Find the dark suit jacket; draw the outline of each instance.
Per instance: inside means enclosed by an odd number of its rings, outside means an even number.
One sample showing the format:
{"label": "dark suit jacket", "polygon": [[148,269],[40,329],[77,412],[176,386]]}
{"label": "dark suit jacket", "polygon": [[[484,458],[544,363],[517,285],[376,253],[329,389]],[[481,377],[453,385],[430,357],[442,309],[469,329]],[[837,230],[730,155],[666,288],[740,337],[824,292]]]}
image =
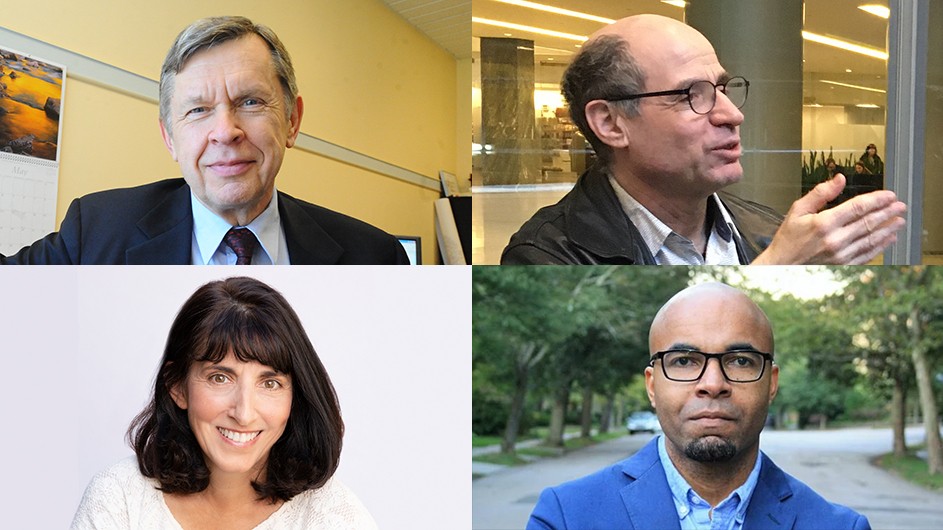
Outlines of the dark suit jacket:
{"label": "dark suit jacket", "polygon": [[[0,256],[1,264],[190,264],[193,227],[190,189],[183,179],[176,178],[132,188],[110,190],[91,194],[73,201],[58,231],[8,257]],[[403,248],[394,237],[364,222],[300,200],[279,192],[278,206],[292,264],[409,264]]]}
{"label": "dark suit jacket", "polygon": [[[679,519],[659,456],[656,438],[630,458],[589,476],[543,491],[527,525],[527,530],[613,530],[680,529]],[[745,516],[743,528],[747,530],[764,529],[786,530],[815,529],[867,530],[871,527],[865,517],[845,507],[828,502],[804,484],[782,471],[763,454],[760,475]]]}

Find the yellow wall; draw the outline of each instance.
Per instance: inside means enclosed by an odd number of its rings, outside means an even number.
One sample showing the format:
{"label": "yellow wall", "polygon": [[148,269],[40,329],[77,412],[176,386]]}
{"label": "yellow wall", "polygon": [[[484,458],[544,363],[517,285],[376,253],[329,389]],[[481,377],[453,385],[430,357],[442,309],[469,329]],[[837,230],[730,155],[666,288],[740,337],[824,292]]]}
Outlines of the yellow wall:
{"label": "yellow wall", "polygon": [[[377,0],[250,0],[165,0],[155,1],[97,0],[90,2],[51,0],[41,9],[6,10],[2,26],[155,80],[166,52],[178,32],[195,18],[236,13],[273,28],[291,52],[305,109],[302,132],[436,179],[441,168],[461,175],[457,165],[465,163],[456,148],[468,139],[455,137],[462,128],[457,122],[458,96],[468,90],[456,88],[467,77],[458,71],[455,59]],[[96,190],[137,185],[181,174],[159,139],[156,105],[69,77],[63,107],[58,218],[60,222],[71,199]],[[277,181],[278,188],[295,196],[362,219],[391,233],[422,236],[424,263],[437,261],[432,205],[439,193],[295,149],[289,151]]]}
{"label": "yellow wall", "polygon": [[457,110],[456,131],[457,177],[461,188],[467,191],[470,187],[470,178],[472,171],[472,154],[471,150],[472,126],[472,102],[469,92],[472,85],[472,61],[470,57],[458,61],[457,66],[456,91]]}

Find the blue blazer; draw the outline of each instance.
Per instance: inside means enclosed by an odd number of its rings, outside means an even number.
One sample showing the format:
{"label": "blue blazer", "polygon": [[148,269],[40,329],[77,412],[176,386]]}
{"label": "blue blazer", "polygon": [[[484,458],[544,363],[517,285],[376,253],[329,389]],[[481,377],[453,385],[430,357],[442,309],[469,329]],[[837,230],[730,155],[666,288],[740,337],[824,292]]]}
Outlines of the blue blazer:
{"label": "blue blazer", "polygon": [[[527,525],[527,530],[680,530],[680,522],[657,450],[657,439],[654,439],[633,456],[599,472],[543,491]],[[767,456],[760,454],[763,459],[759,479],[747,509],[743,526],[745,530],[766,529],[801,529],[868,530],[870,526],[866,518],[848,508],[828,502],[807,486],[781,470]]]}
{"label": "blue blazer", "polygon": [[[58,232],[53,233],[8,257],[0,255],[0,264],[190,264],[193,224],[190,189],[181,177],[132,188],[110,190],[87,195],[72,202]],[[279,192],[278,206],[292,264],[409,264],[403,248],[394,237],[364,222],[300,200]]]}

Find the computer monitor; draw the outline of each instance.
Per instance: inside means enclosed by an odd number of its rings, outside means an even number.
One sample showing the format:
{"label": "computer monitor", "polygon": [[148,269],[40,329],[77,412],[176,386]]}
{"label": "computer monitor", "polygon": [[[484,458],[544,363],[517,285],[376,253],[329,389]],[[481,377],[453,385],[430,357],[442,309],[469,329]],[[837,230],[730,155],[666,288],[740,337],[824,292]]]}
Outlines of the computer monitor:
{"label": "computer monitor", "polygon": [[409,259],[411,265],[421,265],[421,238],[417,236],[396,236],[398,240],[405,250]]}

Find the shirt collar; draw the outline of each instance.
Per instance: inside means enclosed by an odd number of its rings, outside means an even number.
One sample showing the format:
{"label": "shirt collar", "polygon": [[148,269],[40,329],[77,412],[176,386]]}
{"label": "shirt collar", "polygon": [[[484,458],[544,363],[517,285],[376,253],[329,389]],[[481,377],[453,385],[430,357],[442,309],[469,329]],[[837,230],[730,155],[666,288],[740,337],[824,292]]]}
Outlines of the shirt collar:
{"label": "shirt collar", "polygon": [[[194,225],[193,238],[194,246],[193,251],[194,263],[203,265],[212,263],[212,259],[217,252],[225,254],[223,238],[232,226],[204,205],[191,191],[191,203]],[[279,263],[279,253],[283,252],[280,235],[281,229],[280,217],[278,209],[278,192],[274,189],[272,198],[266,209],[246,226],[258,238],[259,244],[253,256],[253,264],[266,264]]]}
{"label": "shirt collar", "polygon": [[[660,435],[657,445],[660,460],[664,469],[669,487],[680,519],[684,519],[692,511],[694,502],[698,500],[705,504],[687,482],[680,474],[668,455],[665,445],[665,435]],[[720,506],[733,498],[738,499],[735,518],[738,523],[742,525],[749,503],[758,481],[762,460],[758,454],[752,470],[745,482],[733,491],[716,506]]]}
{"label": "shirt collar", "polygon": [[[656,256],[672,234],[679,238],[684,238],[677,234],[628,193],[610,173],[608,180],[623,210],[638,230],[652,255]],[[713,224],[712,230],[727,243],[731,242],[736,227],[731,216],[716,194],[712,194],[708,199],[707,220]]]}

